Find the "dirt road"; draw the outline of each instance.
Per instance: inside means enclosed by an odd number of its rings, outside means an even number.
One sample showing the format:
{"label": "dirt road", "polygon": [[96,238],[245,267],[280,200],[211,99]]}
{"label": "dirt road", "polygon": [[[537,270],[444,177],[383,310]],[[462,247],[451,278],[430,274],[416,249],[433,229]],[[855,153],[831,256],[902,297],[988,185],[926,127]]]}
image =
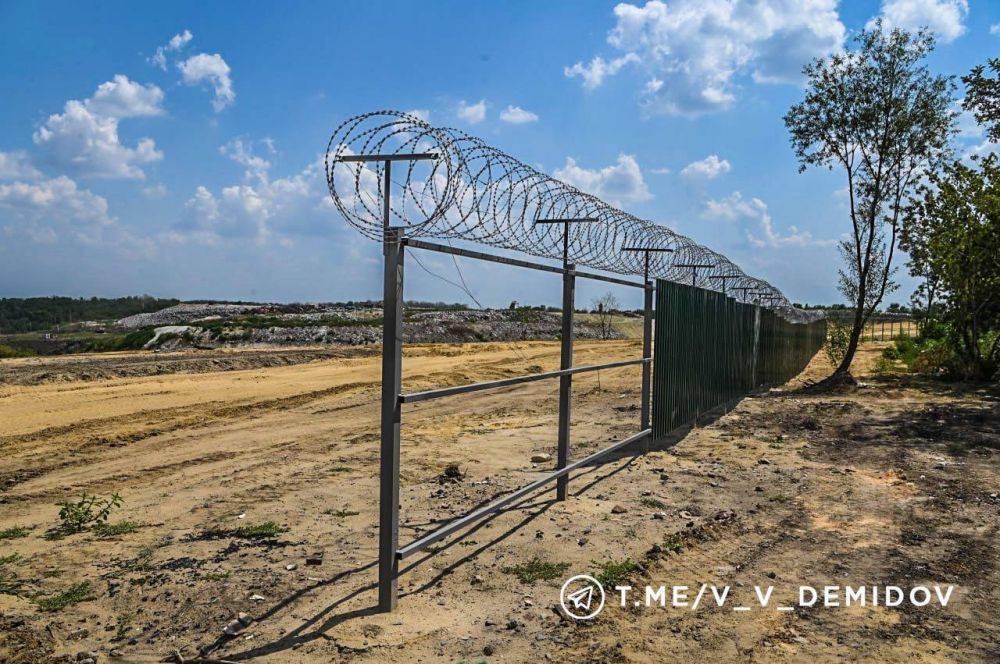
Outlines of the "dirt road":
{"label": "dirt road", "polygon": [[[627,454],[573,477],[570,500],[557,504],[548,491],[442,544],[436,554],[405,562],[399,612],[387,616],[373,613],[377,518],[378,358],[364,353],[276,366],[229,370],[182,373],[0,386],[0,531],[9,533],[0,546],[0,661],[29,662],[90,651],[134,661],[195,660],[200,647],[214,660],[315,661],[536,661],[540,658],[639,661],[709,655],[729,659],[874,657],[989,661],[997,656],[998,405],[997,395],[899,379],[866,379],[867,386],[842,397],[775,394],[746,400],[717,423],[694,430],[673,447],[641,456]],[[529,462],[533,452],[554,452],[557,384],[544,382],[406,407],[403,415],[402,541],[523,483],[553,464]],[[608,609],[593,623],[573,623],[553,612],[562,580],[574,573],[611,569],[608,561],[621,562],[634,583],[717,582],[735,586],[843,583],[913,583],[921,579],[957,585],[957,602],[943,609],[798,610],[790,613]],[[412,346],[403,365],[406,391],[557,368],[557,342]],[[637,429],[638,368],[631,367],[577,377],[573,416],[576,455],[623,437]],[[105,496],[118,491],[124,503],[110,518],[119,530],[45,537],[59,523],[57,503],[85,492]],[[577,364],[636,357],[640,344],[631,341],[578,343]],[[559,571],[548,580],[521,580],[516,573],[534,558]],[[254,619],[233,638],[222,638],[224,628],[241,610]],[[817,377],[826,367],[819,357],[805,374]],[[444,472],[451,463],[460,466],[459,478]]]}

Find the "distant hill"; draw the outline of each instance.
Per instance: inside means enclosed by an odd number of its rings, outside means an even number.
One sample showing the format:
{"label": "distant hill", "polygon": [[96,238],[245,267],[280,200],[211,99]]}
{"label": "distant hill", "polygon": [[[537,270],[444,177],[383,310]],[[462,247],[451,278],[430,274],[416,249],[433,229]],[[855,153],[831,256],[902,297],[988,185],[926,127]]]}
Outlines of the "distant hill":
{"label": "distant hill", "polygon": [[90,298],[52,297],[24,298],[0,298],[0,333],[9,334],[51,329],[59,325],[90,320],[113,320],[140,313],[156,311],[180,303],[178,299],[162,299],[144,295],[110,299],[94,297]]}

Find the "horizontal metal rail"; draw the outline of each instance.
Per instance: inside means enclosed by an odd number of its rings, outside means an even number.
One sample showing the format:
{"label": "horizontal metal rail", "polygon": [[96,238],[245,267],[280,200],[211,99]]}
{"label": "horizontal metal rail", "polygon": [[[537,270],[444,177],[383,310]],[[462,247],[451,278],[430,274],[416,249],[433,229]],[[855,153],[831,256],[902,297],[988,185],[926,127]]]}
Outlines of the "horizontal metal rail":
{"label": "horizontal metal rail", "polygon": [[651,358],[641,358],[596,365],[588,365],[562,370],[558,370],[484,382],[399,395],[400,403],[414,403],[432,399],[526,383],[570,375],[651,362]]}
{"label": "horizontal metal rail", "polygon": [[429,546],[466,526],[495,512],[574,470],[614,451],[643,439],[651,435],[651,429],[646,429],[632,436],[570,464],[563,468],[547,474],[543,477],[501,498],[462,517],[455,519],[438,529],[397,550],[397,559],[402,560],[425,549]]}
{"label": "horizontal metal rail", "polygon": [[521,267],[558,274],[571,274],[579,277],[633,287],[642,288],[653,288],[647,284],[603,275],[558,267],[530,261],[500,256],[409,238],[404,238],[403,244],[410,247],[428,250],[514,266]]}
{"label": "horizontal metal rail", "polygon": [[387,154],[357,155],[344,155],[335,160],[342,162],[362,162],[385,161],[409,161],[433,159],[438,159],[439,155],[436,153],[391,153]]}

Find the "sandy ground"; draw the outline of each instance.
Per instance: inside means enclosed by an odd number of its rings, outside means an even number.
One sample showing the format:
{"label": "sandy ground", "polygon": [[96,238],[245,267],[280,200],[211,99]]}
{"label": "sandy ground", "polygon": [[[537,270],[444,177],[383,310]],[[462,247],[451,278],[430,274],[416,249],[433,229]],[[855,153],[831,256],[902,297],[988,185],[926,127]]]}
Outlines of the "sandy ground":
{"label": "sandy ground", "polygon": [[[548,490],[404,562],[398,612],[373,612],[377,530],[378,358],[368,353],[296,359],[286,366],[201,366],[196,354],[151,376],[107,368],[108,378],[0,385],[0,530],[28,526],[28,535],[0,541],[1,578],[15,594],[0,594],[0,661],[33,662],[90,651],[128,661],[197,661],[200,648],[208,661],[602,661],[847,659],[993,661],[1000,657],[997,580],[999,395],[903,377],[864,377],[864,387],[845,395],[807,395],[794,388],[830,370],[821,356],[785,390],[746,399],[728,414],[647,455],[629,451],[572,477],[570,500],[556,503]],[[533,478],[553,464],[531,464],[532,453],[554,451],[557,384],[541,382],[409,406],[404,409],[401,504],[403,543]],[[948,607],[767,610],[624,608],[610,605],[591,623],[572,622],[555,611],[563,578],[627,559],[639,565],[627,576],[632,584],[727,584],[744,601],[754,585],[771,584],[780,600],[800,585],[954,583],[956,596]],[[557,368],[557,342],[411,346],[403,365],[406,392]],[[577,377],[573,410],[574,454],[584,454],[638,429],[638,367]],[[105,538],[89,531],[54,540],[44,535],[58,523],[58,503],[84,492],[106,496],[117,490],[124,502],[110,520],[141,523],[135,532]],[[636,357],[640,344],[630,341],[577,343],[578,364]],[[524,583],[508,570],[535,558],[568,566],[557,578]],[[81,602],[48,612],[37,603],[89,581]],[[230,532],[271,520],[289,529],[276,537],[254,541]],[[223,628],[242,610],[254,620],[234,638],[222,638]],[[866,346],[859,360],[860,374],[872,363],[876,347]],[[458,464],[464,476],[453,481],[441,476],[448,464]],[[11,375],[20,371],[14,360],[0,367]],[[318,566],[306,562],[315,552],[324,553]]]}

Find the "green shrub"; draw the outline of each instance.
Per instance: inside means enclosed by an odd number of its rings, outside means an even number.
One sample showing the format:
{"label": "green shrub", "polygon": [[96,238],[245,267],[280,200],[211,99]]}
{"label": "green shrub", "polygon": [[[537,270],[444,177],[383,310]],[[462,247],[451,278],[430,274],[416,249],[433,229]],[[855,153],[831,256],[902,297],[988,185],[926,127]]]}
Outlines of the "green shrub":
{"label": "green shrub", "polygon": [[78,501],[58,503],[61,509],[59,513],[60,525],[55,529],[58,534],[63,535],[81,532],[95,525],[101,525],[106,523],[113,509],[122,506],[122,497],[117,492],[104,500],[97,496],[83,493]]}
{"label": "green shrub", "polygon": [[839,366],[846,355],[850,341],[851,327],[832,319],[828,321],[828,332],[827,337],[824,343],[823,349],[827,357],[834,366]]}
{"label": "green shrub", "polygon": [[0,359],[24,357],[33,356],[37,354],[32,350],[28,349],[17,348],[7,345],[0,344]]}

